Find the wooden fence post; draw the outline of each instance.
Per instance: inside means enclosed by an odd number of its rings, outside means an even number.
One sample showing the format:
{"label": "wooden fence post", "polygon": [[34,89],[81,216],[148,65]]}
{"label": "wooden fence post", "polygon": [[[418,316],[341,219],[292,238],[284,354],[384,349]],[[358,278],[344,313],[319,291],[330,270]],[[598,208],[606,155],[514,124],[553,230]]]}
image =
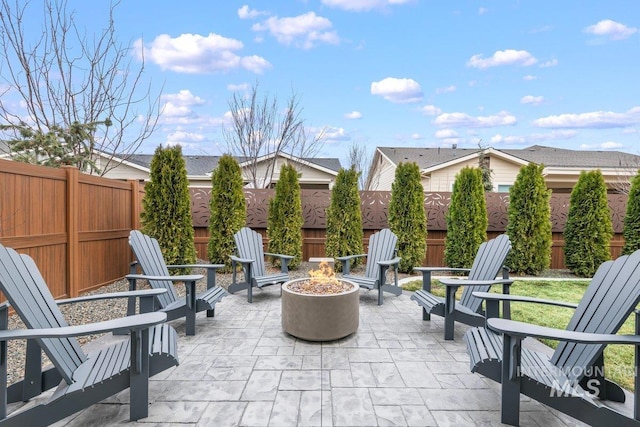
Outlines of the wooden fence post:
{"label": "wooden fence post", "polygon": [[140,186],[139,181],[135,180],[129,180],[131,187],[131,225],[132,229],[140,229],[141,198],[140,197]]}
{"label": "wooden fence post", "polygon": [[80,261],[78,219],[80,205],[79,196],[79,184],[78,182],[79,172],[77,168],[72,166],[63,166],[66,172],[67,196],[67,268],[68,276],[66,294],[71,298],[79,296]]}

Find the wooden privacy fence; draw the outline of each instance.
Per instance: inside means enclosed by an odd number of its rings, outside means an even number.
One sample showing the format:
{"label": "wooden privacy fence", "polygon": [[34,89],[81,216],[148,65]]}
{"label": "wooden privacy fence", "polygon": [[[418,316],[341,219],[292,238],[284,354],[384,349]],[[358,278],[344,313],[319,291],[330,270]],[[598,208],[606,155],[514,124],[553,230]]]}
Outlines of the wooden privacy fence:
{"label": "wooden privacy fence", "polygon": [[[132,255],[127,241],[130,230],[138,228],[144,187],[136,181],[120,181],[86,175],[71,167],[59,169],[31,165],[0,159],[0,243],[33,257],[55,297],[73,297],[121,278],[128,273]],[[301,190],[304,220],[303,237],[303,258],[325,256],[326,210],[330,202],[330,190]],[[427,255],[422,265],[443,266],[444,240],[446,236],[445,214],[450,200],[450,193],[425,193],[425,206],[428,218]],[[374,232],[387,226],[387,208],[391,193],[380,191],[363,191],[361,195],[365,250],[368,237]],[[207,253],[210,189],[195,189],[191,190],[193,221],[199,258],[206,259]],[[564,268],[562,233],[568,212],[569,194],[551,195],[553,229],[552,268]],[[245,190],[248,206],[247,225],[266,236],[268,200],[274,195],[274,190]],[[486,193],[489,221],[488,235],[492,237],[503,232],[507,224],[507,206],[508,198],[506,193]],[[619,257],[623,245],[622,222],[626,208],[626,195],[609,195],[609,205],[616,234],[611,244],[611,257]]]}
{"label": "wooden privacy fence", "polygon": [[30,255],[35,261],[55,297],[73,297],[111,282],[127,274],[131,255],[128,243],[129,230],[139,227],[141,189],[137,181],[119,181],[82,174],[72,167],[57,169],[4,160],[0,160],[0,243]]}

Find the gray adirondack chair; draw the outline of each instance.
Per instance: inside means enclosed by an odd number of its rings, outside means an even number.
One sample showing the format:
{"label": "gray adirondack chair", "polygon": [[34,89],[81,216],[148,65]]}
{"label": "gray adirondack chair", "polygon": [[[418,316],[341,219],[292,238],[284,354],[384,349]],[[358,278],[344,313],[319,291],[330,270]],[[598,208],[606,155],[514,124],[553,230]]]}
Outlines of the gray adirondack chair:
{"label": "gray adirondack chair", "polygon": [[[222,287],[216,285],[216,270],[223,267],[223,264],[205,264],[171,265],[166,264],[157,240],[146,235],[137,230],[131,230],[129,238],[129,244],[137,260],[132,266],[131,274],[126,276],[130,283],[130,290],[136,290],[138,279],[147,279],[151,287],[155,289],[166,289],[165,293],[157,297],[157,303],[159,310],[166,313],[169,321],[184,317],[186,318],[186,335],[195,335],[195,321],[197,313],[206,310],[208,317],[214,317],[216,303],[228,294]],[[177,268],[207,268],[207,289],[197,294],[196,283],[203,275],[181,275],[171,276],[168,270]],[[186,293],[184,298],[179,297],[174,286],[173,282],[183,282],[186,287]],[[141,267],[143,274],[136,274],[136,265]],[[132,315],[134,308],[130,303],[128,313]]]}
{"label": "gray adirondack chair", "polygon": [[[58,301],[54,300],[35,263],[28,255],[20,255],[14,250],[0,245],[0,288],[28,329],[7,330],[9,304],[5,303],[0,307],[0,398],[0,424],[23,426],[48,425],[130,387],[130,419],[134,421],[148,416],[148,381],[150,376],[178,364],[175,329],[165,323],[166,313],[150,312],[97,323],[74,326],[68,325],[57,304],[126,297],[139,297],[142,311],[153,311],[154,298],[163,291],[153,290],[96,295]],[[7,342],[14,339],[28,339],[24,379],[7,388]],[[123,330],[130,332],[130,339],[123,339],[100,350],[86,354],[74,337]],[[46,401],[16,409],[9,414],[7,403],[26,401],[56,386],[58,387]],[[42,372],[42,350],[54,366]]]}
{"label": "gray adirondack chair", "polygon": [[[472,372],[478,372],[501,383],[502,423],[519,425],[519,406],[521,393],[591,425],[640,425],[640,384],[637,377],[640,366],[640,319],[636,310],[636,335],[615,335],[619,329],[640,301],[640,250],[632,254],[601,264],[579,304],[575,304],[509,295],[476,292],[476,296],[487,300],[487,328],[472,328],[464,334],[470,358]],[[626,393],[617,385],[607,380],[604,375],[604,347],[609,344],[628,344],[636,346],[636,367],[634,413],[628,414],[608,402],[624,402]],[[565,331],[495,317],[499,301],[504,299],[522,302],[549,304],[562,307],[574,308],[575,311]],[[521,341],[527,337],[544,338],[561,341],[551,357],[522,345]]]}
{"label": "gray adirondack chair", "polygon": [[[485,321],[484,314],[482,310],[482,299],[474,297],[472,292],[481,291],[488,291],[493,284],[503,284],[503,293],[509,294],[509,287],[513,281],[509,279],[508,269],[503,265],[511,248],[511,242],[505,233],[480,245],[470,269],[442,267],[415,267],[414,271],[421,271],[423,275],[423,284],[422,289],[415,292],[410,298],[423,308],[423,320],[430,320],[430,315],[434,314],[444,317],[444,340],[454,340],[454,325],[456,321],[472,326],[483,326]],[[446,286],[446,294],[444,298],[431,294],[431,272],[445,272],[467,272],[467,278],[449,278],[441,279],[440,283]],[[455,295],[459,286],[464,287],[459,303],[455,299]],[[505,317],[509,317],[509,306],[508,302],[504,304]],[[501,270],[502,274],[502,279],[496,279]]]}
{"label": "gray adirondack chair", "polygon": [[[288,263],[295,257],[290,255],[279,254],[264,252],[262,235],[259,233],[247,227],[242,227],[234,236],[237,254],[230,257],[232,262],[232,282],[228,289],[231,294],[243,290],[247,289],[247,301],[252,304],[253,290],[254,287],[261,289],[266,286],[282,284],[290,279],[288,271]],[[265,257],[276,257],[280,259],[281,268],[279,273],[268,273],[266,270]],[[238,264],[241,266],[244,274],[244,281],[238,282],[237,271]]]}
{"label": "gray adirondack chair", "polygon": [[[401,258],[396,255],[397,236],[389,229],[383,229],[369,236],[368,254],[360,254],[337,257],[336,260],[342,263],[343,269],[343,278],[353,281],[361,287],[369,290],[378,289],[378,305],[382,305],[384,302],[383,292],[388,292],[398,296],[402,294],[402,288],[398,286],[397,268]],[[355,275],[351,273],[350,268],[351,261],[361,257],[367,257],[364,275]],[[394,280],[394,285],[387,283],[386,278],[387,270],[393,266]]]}

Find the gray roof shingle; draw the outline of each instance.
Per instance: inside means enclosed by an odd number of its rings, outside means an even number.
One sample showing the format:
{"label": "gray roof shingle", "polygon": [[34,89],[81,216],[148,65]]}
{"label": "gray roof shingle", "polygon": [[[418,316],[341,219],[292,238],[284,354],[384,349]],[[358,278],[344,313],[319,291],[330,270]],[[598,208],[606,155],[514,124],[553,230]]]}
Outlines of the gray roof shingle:
{"label": "gray roof shingle", "polygon": [[[185,162],[188,176],[204,176],[211,172],[217,167],[220,156],[196,155],[183,155]],[[340,159],[335,158],[302,158],[304,160],[317,165],[337,172],[341,167]],[[151,154],[135,154],[130,156],[127,160],[133,163],[149,169],[153,155]],[[241,157],[235,157],[241,163],[247,160],[247,158]]]}
{"label": "gray roof shingle", "polygon": [[[640,167],[640,156],[620,151],[596,151],[563,149],[537,145],[521,149],[495,149],[495,150],[526,161],[544,165],[548,167],[606,168],[627,167]],[[402,162],[416,162],[421,169],[426,169],[432,167],[473,154],[479,154],[480,148],[417,148],[379,147],[380,151],[396,165]]]}

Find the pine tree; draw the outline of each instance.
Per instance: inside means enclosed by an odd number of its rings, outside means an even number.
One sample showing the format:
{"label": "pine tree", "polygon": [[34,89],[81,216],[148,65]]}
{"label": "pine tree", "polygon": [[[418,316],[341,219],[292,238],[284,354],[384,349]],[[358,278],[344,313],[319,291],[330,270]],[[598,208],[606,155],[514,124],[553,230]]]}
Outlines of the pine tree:
{"label": "pine tree", "polygon": [[600,170],[581,172],[579,179],[572,191],[567,219],[564,232],[565,244],[564,248],[565,264],[572,273],[584,277],[591,277],[602,263],[610,259],[610,242],[613,235],[613,228],[608,205],[606,184]]}
{"label": "pine tree", "polygon": [[513,273],[539,274],[550,266],[552,238],[550,199],[551,191],[547,189],[543,175],[544,165],[538,165],[531,163],[521,168],[510,191],[508,210],[508,224],[506,230],[512,244],[512,248],[508,256],[506,263]]}
{"label": "pine tree", "polygon": [[[360,254],[364,253],[360,194],[358,188],[358,181],[359,173],[353,168],[347,169],[341,168],[338,173],[336,180],[331,192],[331,200],[326,212],[326,240],[325,251],[327,256],[333,258],[350,255]],[[350,265],[356,266],[362,263],[362,258],[355,258]],[[342,265],[338,262],[336,269],[341,269]]]}
{"label": "pine tree", "polygon": [[413,267],[422,265],[426,252],[426,243],[427,233],[426,214],[424,206],[424,191],[421,181],[419,166],[414,162],[400,163],[396,169],[394,182],[392,183],[391,198],[388,209],[390,230],[398,236],[398,255],[401,259],[398,270],[404,273],[413,272]]}
{"label": "pine tree", "polygon": [[[155,152],[150,165],[150,182],[145,185],[145,194],[142,201],[143,209],[141,216],[142,232],[158,240],[166,263],[175,265],[186,264],[193,264],[196,260],[196,251],[194,239],[194,230],[192,221],[191,204],[185,163],[180,146],[164,148],[160,145]],[[172,269],[172,273],[179,274],[188,273],[183,269]]]}
{"label": "pine tree", "polygon": [[[288,264],[290,269],[296,269],[302,261],[302,248],[303,244],[302,227],[304,223],[302,212],[301,192],[298,177],[298,173],[294,166],[285,164],[281,168],[279,180],[276,184],[274,198],[270,200],[269,206],[267,234],[269,239],[269,252],[295,256]],[[273,258],[274,265],[279,265],[280,259]]]}
{"label": "pine tree", "polygon": [[247,208],[243,188],[243,180],[240,166],[233,156],[226,154],[219,159],[218,164],[211,177],[212,189],[210,203],[210,215],[208,227],[209,232],[208,255],[210,262],[218,264],[225,263],[225,268],[219,271],[230,272],[231,268],[230,255],[235,254],[235,247],[234,234],[246,224]]}
{"label": "pine tree", "polygon": [[623,228],[623,235],[625,242],[623,249],[623,254],[630,254],[639,249],[640,249],[640,169],[631,182],[631,187],[629,192]]}
{"label": "pine tree", "polygon": [[446,265],[453,268],[470,268],[480,245],[487,237],[488,218],[481,169],[465,166],[456,176],[453,187],[449,209],[446,215],[447,231],[444,254]]}

